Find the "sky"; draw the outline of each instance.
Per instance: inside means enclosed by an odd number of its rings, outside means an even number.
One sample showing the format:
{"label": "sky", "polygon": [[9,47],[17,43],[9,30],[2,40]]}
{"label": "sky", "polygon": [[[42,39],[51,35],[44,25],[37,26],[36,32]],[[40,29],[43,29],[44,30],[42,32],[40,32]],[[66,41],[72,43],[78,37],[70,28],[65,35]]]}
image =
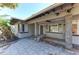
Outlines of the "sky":
{"label": "sky", "polygon": [[26,19],[32,15],[33,14],[34,14],[39,11],[51,5],[50,3],[20,3],[16,9],[2,8],[0,8],[0,15],[9,15],[9,17],[14,17],[22,20]]}

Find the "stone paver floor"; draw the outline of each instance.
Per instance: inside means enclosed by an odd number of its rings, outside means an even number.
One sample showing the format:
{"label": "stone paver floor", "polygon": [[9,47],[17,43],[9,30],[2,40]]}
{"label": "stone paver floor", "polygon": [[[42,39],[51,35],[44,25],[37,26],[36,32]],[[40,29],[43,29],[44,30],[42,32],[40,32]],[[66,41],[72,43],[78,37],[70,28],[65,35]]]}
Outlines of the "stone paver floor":
{"label": "stone paver floor", "polygon": [[0,54],[5,55],[71,55],[76,53],[70,52],[69,52],[63,48],[58,46],[54,46],[44,42],[38,42],[34,40],[33,40],[30,38],[23,38],[25,39],[21,39],[16,42],[13,43],[5,46],[1,48],[0,49]]}

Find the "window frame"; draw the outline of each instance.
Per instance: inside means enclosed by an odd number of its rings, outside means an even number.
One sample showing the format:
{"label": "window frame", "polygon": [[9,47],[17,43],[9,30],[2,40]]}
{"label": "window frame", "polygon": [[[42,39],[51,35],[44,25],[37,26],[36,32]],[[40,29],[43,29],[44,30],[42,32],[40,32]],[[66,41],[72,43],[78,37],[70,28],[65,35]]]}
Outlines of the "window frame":
{"label": "window frame", "polygon": [[[25,29],[25,24],[23,22],[22,24],[18,24],[18,32],[21,33],[28,33],[28,29],[26,32]],[[27,26],[28,28],[28,25]]]}
{"label": "window frame", "polygon": [[[64,29],[65,28],[63,23],[58,23],[56,24],[49,24],[49,28],[48,26],[49,30],[48,33],[55,33],[60,34],[64,34],[65,30]],[[57,31],[53,32],[55,31],[51,32],[50,30],[50,26],[53,25],[57,25],[58,29],[57,30],[59,31]],[[63,31],[60,31],[60,27],[58,26],[62,25],[63,28],[62,27]]]}
{"label": "window frame", "polygon": [[[72,35],[75,36],[79,36],[78,32],[77,34],[78,28],[77,30],[78,26],[77,28],[78,24],[78,22],[79,20],[75,19],[76,20],[72,20]],[[74,30],[74,28],[75,28],[75,29]]]}
{"label": "window frame", "polygon": [[[58,33],[59,32],[59,29],[58,24],[53,24],[55,25],[49,25],[49,32],[52,33]],[[57,26],[57,29],[58,31],[55,31],[56,27],[52,32],[51,30],[51,26]]]}

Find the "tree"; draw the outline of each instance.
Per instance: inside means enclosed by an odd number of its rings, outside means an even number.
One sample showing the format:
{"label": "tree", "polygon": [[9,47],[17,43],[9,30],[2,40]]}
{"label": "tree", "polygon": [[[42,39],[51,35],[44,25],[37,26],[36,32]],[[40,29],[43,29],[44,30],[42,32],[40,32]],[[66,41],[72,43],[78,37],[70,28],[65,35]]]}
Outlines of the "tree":
{"label": "tree", "polygon": [[12,33],[11,28],[8,24],[10,24],[9,20],[8,22],[7,19],[1,18],[0,19],[0,32],[2,32],[0,35],[0,39],[1,41],[1,37],[4,41],[11,41],[16,39],[17,37]]}
{"label": "tree", "polygon": [[[0,35],[0,39],[2,36],[3,39],[7,41],[13,39],[15,37],[13,33],[11,31],[10,26],[8,26],[9,23],[7,19],[4,19],[0,18],[0,30],[2,33],[2,35]],[[3,8],[7,8],[14,9],[19,5],[16,3],[0,3],[0,7]],[[1,16],[5,16],[7,15],[3,15]]]}
{"label": "tree", "polygon": [[19,5],[16,3],[0,3],[0,7],[3,8],[8,7],[6,8],[14,9]]}

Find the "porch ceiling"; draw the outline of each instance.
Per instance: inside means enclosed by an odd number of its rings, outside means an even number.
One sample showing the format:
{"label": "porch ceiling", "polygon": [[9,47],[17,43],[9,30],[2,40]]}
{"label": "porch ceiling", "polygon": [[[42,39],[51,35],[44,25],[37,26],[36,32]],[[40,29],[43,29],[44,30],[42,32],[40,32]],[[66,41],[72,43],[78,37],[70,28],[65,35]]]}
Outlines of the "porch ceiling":
{"label": "porch ceiling", "polygon": [[46,24],[57,23],[58,22],[59,23],[63,22],[61,23],[64,23],[64,17],[62,17],[60,18],[51,20],[41,21],[37,23],[40,24]]}

